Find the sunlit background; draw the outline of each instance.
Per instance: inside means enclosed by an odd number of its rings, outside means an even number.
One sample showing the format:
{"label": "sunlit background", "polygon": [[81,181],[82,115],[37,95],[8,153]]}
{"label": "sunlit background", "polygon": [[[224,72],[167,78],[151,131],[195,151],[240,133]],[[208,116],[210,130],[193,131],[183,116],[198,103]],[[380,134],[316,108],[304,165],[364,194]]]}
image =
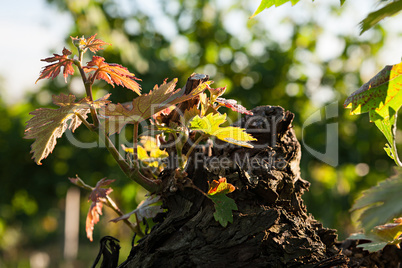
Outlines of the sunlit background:
{"label": "sunlit background", "polygon": [[[401,20],[400,15],[389,19],[360,36],[358,23],[378,6],[375,0],[348,0],[341,8],[338,0],[317,1],[303,0],[293,7],[288,4],[264,11],[253,19],[249,19],[259,4],[259,0],[188,0],[184,1],[172,0],[133,1],[127,0],[29,0],[4,2],[0,11],[0,60],[0,172],[2,191],[0,197],[0,267],[88,267],[96,257],[99,239],[105,235],[113,235],[122,242],[121,260],[125,259],[129,253],[132,234],[122,223],[108,223],[115,215],[106,209],[100,223],[95,227],[94,242],[89,242],[85,234],[85,217],[89,207],[88,192],[80,190],[79,248],[65,253],[65,228],[66,194],[72,186],[67,178],[77,174],[87,183],[93,185],[103,177],[115,179],[113,197],[125,212],[131,211],[144,198],[145,192],[127,180],[104,149],[78,149],[61,137],[53,153],[38,167],[29,154],[31,141],[22,139],[25,123],[30,117],[28,112],[43,106],[51,107],[51,94],[72,92],[81,98],[85,93],[78,77],[71,78],[66,85],[63,78],[35,83],[43,63],[38,61],[62,50],[64,46],[73,50],[69,36],[88,36],[98,33],[97,37],[113,45],[100,53],[109,62],[121,63],[143,80],[141,84],[144,93],[167,78],[179,78],[179,86],[183,85],[192,72],[207,73],[217,86],[227,86],[226,98],[234,98],[250,109],[259,105],[279,105],[296,114],[294,128],[299,139],[304,138],[301,168],[303,178],[311,182],[310,191],[303,196],[308,210],[327,227],[336,228],[341,240],[356,230],[349,209],[360,192],[390,175],[394,164],[383,151],[385,139],[368,119],[368,115],[350,116],[343,106],[345,98],[387,65],[400,62],[402,54]],[[306,151],[307,147],[325,153],[326,137],[326,126],[331,123],[338,123],[339,164],[334,167],[322,162]],[[112,93],[112,100],[118,102],[129,101],[136,95],[125,89],[99,83],[95,89],[95,96],[101,96],[109,89]],[[330,104],[338,106],[339,116],[326,120],[324,107]],[[75,131],[80,140],[94,141],[95,137],[83,128]],[[303,125],[317,110],[322,112],[322,120],[308,126]]]}

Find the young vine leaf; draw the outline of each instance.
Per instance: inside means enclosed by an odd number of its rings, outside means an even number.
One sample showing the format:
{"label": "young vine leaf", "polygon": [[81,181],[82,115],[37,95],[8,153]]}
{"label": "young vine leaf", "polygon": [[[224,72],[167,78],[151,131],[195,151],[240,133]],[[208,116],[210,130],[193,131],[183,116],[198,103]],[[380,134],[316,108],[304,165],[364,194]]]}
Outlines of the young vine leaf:
{"label": "young vine leaf", "polygon": [[155,86],[153,90],[134,99],[130,105],[115,104],[111,104],[103,108],[102,113],[106,118],[105,123],[108,128],[109,135],[112,135],[121,131],[126,124],[133,124],[137,122],[140,122],[149,118],[153,115],[171,106],[193,98],[203,92],[210,83],[210,81],[201,84],[190,92],[189,94],[185,94],[185,88],[174,90],[178,79],[175,79],[168,83],[165,82],[159,86]]}
{"label": "young vine leaf", "polygon": [[[142,161],[142,163],[150,167],[158,168],[162,168],[164,166],[161,162],[163,158],[167,158],[169,156],[167,152],[164,150],[160,149],[156,140],[154,137],[146,136],[142,136],[140,139],[139,145],[137,145],[137,154],[138,160]],[[132,147],[128,148],[124,147],[125,152],[132,154],[133,154],[134,151]]]}
{"label": "young vine leaf", "polygon": [[364,33],[366,31],[372,27],[383,19],[394,15],[402,10],[402,2],[400,1],[392,1],[383,7],[369,14],[365,19],[360,22],[361,30],[360,34]]}
{"label": "young vine leaf", "polygon": [[105,199],[113,190],[112,188],[100,188],[107,186],[116,180],[107,180],[104,178],[98,181],[96,185],[92,191],[89,196],[89,201],[92,201],[91,205],[88,212],[86,220],[86,231],[88,239],[92,242],[93,240],[93,233],[94,225],[99,222],[99,218],[102,213],[103,202]]}
{"label": "young vine leaf", "polygon": [[86,39],[84,37],[80,38],[76,37],[69,37],[71,38],[74,45],[84,52],[88,49],[92,52],[95,53],[100,50],[105,49],[101,46],[108,45],[112,45],[99,39],[96,39],[96,35],[98,34],[96,34]]}
{"label": "young vine leaf", "polygon": [[136,78],[134,74],[128,71],[128,69],[118,64],[112,64],[106,63],[104,58],[99,56],[93,56],[92,60],[86,64],[83,68],[86,73],[93,72],[95,73],[90,74],[90,79],[95,80],[93,79],[103,80],[105,81],[114,87],[115,84],[120,85],[129,89],[130,89],[140,95],[141,95],[140,86],[135,80],[142,81],[138,78]]}
{"label": "young vine leaf", "polygon": [[250,18],[253,18],[264,10],[269,8],[273,6],[275,6],[277,7],[282,5],[290,1],[293,6],[301,0],[262,0],[256,11],[254,13]]}
{"label": "young vine leaf", "polygon": [[46,58],[41,60],[42,61],[48,62],[52,63],[52,64],[45,66],[42,70],[39,77],[36,81],[35,83],[39,81],[41,79],[50,78],[54,79],[60,72],[62,67],[64,68],[63,71],[63,75],[65,79],[66,82],[68,75],[73,75],[74,73],[73,63],[73,59],[68,58],[72,53],[71,51],[65,48],[64,48],[61,55],[56,54],[55,53],[53,57]]}
{"label": "young vine leaf", "polygon": [[226,182],[226,178],[220,178],[219,181],[214,180],[210,183],[209,190],[207,194],[210,199],[214,202],[215,208],[214,216],[215,220],[219,222],[223,227],[227,226],[228,222],[233,223],[233,217],[232,210],[239,210],[234,200],[225,195],[232,192],[236,189],[232,184]]}
{"label": "young vine leaf", "polygon": [[214,100],[219,104],[231,109],[232,110],[236,112],[249,115],[253,115],[253,113],[245,108],[245,107],[237,103],[237,101],[233,99],[216,98],[218,99]]}
{"label": "young vine leaf", "polygon": [[387,245],[397,245],[399,248],[399,245],[402,241],[402,218],[396,218],[393,223],[388,223],[383,225],[377,226],[373,229],[373,231],[367,234],[361,233],[352,234],[349,238],[350,239],[369,240],[369,243],[360,244],[356,247],[360,247],[371,252],[375,252],[383,249]]}
{"label": "young vine leaf", "polygon": [[355,201],[355,203],[351,209],[355,211],[357,210],[364,211],[359,215],[358,221],[366,233],[373,229],[374,227],[385,223],[395,217],[402,215],[402,204],[401,200],[402,184],[402,168],[396,168],[397,173],[393,177],[381,182],[376,186],[364,191],[361,197]]}
{"label": "young vine leaf", "polygon": [[358,233],[354,233],[348,237],[348,239],[355,240],[366,240],[370,241],[370,242],[357,245],[357,247],[359,247],[370,252],[376,252],[383,249],[388,243],[388,242],[381,239],[379,237],[372,234]]}
{"label": "young vine leaf", "polygon": [[85,119],[90,111],[90,105],[96,107],[100,107],[108,103],[107,99],[109,95],[106,96],[100,100],[92,102],[86,97],[78,102],[75,102],[76,97],[72,94],[66,95],[62,94],[58,96],[53,95],[53,103],[61,107],[57,109],[45,108],[40,108],[30,113],[33,117],[27,122],[24,139],[35,139],[31,147],[31,153],[33,153],[33,158],[38,165],[41,165],[41,160],[47,157],[52,152],[55,147],[57,142],[57,138],[60,138],[67,129],[68,128],[74,132],[76,128],[78,128],[82,122],[77,115],[78,114]]}
{"label": "young vine leaf", "polygon": [[257,140],[249,134],[245,132],[245,129],[230,126],[228,127],[219,127],[222,123],[226,122],[226,114],[218,114],[220,113],[213,114],[211,113],[204,117],[195,116],[190,122],[190,129],[194,130],[201,131],[208,135],[213,136],[221,140],[234,144],[250,148],[254,147],[248,142]]}
{"label": "young vine leaf", "polygon": [[401,90],[402,86],[402,63],[390,66],[387,66],[382,70],[368,82],[359,89],[350,95],[346,100],[344,104],[345,108],[351,108],[351,114],[354,115],[369,112],[370,121],[374,122],[387,139],[388,143],[385,148],[384,148],[389,156],[399,165],[396,147],[394,142],[395,138],[396,125],[396,116],[398,111],[402,105],[402,94]]}

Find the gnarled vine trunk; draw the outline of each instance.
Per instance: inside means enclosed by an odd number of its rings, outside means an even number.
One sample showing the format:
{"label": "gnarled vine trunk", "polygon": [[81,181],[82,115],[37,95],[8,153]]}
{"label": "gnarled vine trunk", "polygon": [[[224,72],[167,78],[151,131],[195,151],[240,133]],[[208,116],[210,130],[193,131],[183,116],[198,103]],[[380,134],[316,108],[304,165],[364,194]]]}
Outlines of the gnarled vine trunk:
{"label": "gnarled vine trunk", "polygon": [[[301,178],[299,169],[301,149],[291,125],[294,115],[280,107],[270,106],[261,106],[252,110],[254,115],[246,115],[234,125],[244,128],[258,140],[251,149],[217,142],[212,150],[203,150],[195,153],[186,171],[191,182],[205,193],[208,189],[208,182],[225,176],[228,182],[236,186],[236,190],[227,196],[235,200],[239,210],[233,212],[234,220],[224,228],[213,218],[214,206],[212,201],[184,181],[178,181],[173,170],[164,171],[160,176],[165,187],[161,197],[167,212],[156,217],[157,225],[132,249],[128,259],[118,267],[273,267],[361,267],[396,267],[397,260],[382,264],[380,256],[366,253],[356,247],[357,242],[340,244],[337,240],[336,230],[324,228],[312,215],[308,214],[302,199],[303,193],[308,190],[310,183]],[[401,252],[392,247],[392,254],[401,260]],[[188,84],[192,82],[195,86],[206,77],[192,78],[200,80],[194,83],[190,76]]]}
{"label": "gnarled vine trunk", "polygon": [[234,212],[234,221],[224,228],[213,217],[214,209],[213,202],[191,187],[171,187],[174,176],[171,172],[164,172],[161,176],[166,186],[163,195],[164,205],[168,212],[159,218],[159,222],[146,237],[140,240],[138,245],[133,248],[129,257],[121,267],[301,267],[329,267],[346,263],[347,258],[339,253],[335,246],[336,238],[335,230],[326,229],[310,215],[308,214],[301,198],[302,194],[308,189],[309,183],[300,177],[299,164],[301,153],[300,146],[291,127],[293,114],[280,107],[265,106],[252,109],[253,116],[246,115],[236,124],[247,129],[258,141],[253,149],[223,144],[218,144],[220,148],[213,148],[212,154],[203,158],[199,155],[194,158],[187,170],[188,176],[198,188],[207,192],[208,182],[221,176],[225,176],[229,182],[236,186],[236,191],[229,195],[237,204],[239,210]]}

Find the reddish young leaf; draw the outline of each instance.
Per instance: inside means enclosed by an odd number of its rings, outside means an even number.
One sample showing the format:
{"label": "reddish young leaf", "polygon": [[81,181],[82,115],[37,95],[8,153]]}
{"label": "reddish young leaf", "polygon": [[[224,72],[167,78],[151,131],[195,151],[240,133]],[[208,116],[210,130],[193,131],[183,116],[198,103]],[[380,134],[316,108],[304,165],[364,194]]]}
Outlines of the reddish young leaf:
{"label": "reddish young leaf", "polygon": [[31,153],[33,153],[33,158],[38,165],[41,165],[41,160],[47,157],[53,150],[57,142],[57,138],[60,138],[67,129],[68,128],[73,131],[80,126],[82,122],[76,114],[79,114],[86,119],[87,115],[90,111],[90,106],[96,107],[100,107],[108,103],[107,99],[109,95],[107,95],[99,100],[90,102],[87,97],[75,103],[75,96],[71,94],[67,95],[62,94],[58,96],[53,96],[53,103],[61,107],[59,109],[43,108],[38,109],[30,113],[33,117],[27,122],[27,125],[24,138],[29,139],[35,139],[35,140],[31,147]]}
{"label": "reddish young leaf", "polygon": [[51,78],[54,79],[60,72],[62,67],[64,68],[63,73],[66,82],[66,80],[68,75],[70,75],[74,74],[73,61],[73,60],[68,58],[68,56],[72,54],[68,49],[64,48],[62,52],[62,55],[54,54],[53,55],[55,56],[40,60],[42,61],[51,62],[56,62],[51,64],[44,67],[35,83],[41,79],[47,78]]}
{"label": "reddish young leaf", "polygon": [[155,88],[147,94],[142,95],[134,99],[130,105],[115,104],[111,104],[103,108],[102,113],[106,118],[106,124],[108,127],[109,136],[121,131],[126,124],[132,124],[136,122],[140,122],[149,118],[153,115],[171,106],[185,101],[191,99],[200,94],[205,90],[210,81],[201,84],[190,92],[189,94],[185,94],[185,88],[174,90],[178,79],[175,79],[168,83],[164,82],[162,85],[153,87]]}
{"label": "reddish young leaf", "polygon": [[217,88],[213,88],[209,87],[208,90],[210,91],[211,95],[211,99],[215,99],[223,94],[226,90],[226,85],[225,87]]}
{"label": "reddish young leaf", "polygon": [[108,185],[116,180],[107,180],[104,178],[97,182],[95,187],[91,193],[89,197],[89,201],[92,201],[86,220],[86,231],[88,239],[92,242],[93,240],[93,233],[94,225],[99,222],[99,217],[102,213],[103,202],[107,195],[111,193],[114,190],[110,188],[105,189],[100,187],[108,186]]}
{"label": "reddish young leaf", "polygon": [[221,194],[225,194],[233,192],[235,189],[235,188],[232,184],[228,183],[225,177],[223,177],[218,180],[220,181],[213,180],[209,185],[209,189],[207,194],[210,195]]}
{"label": "reddish young leaf", "polygon": [[254,114],[250,111],[249,111],[243,106],[237,103],[237,101],[232,99],[217,98],[216,101],[218,103],[236,112],[242,113],[243,114],[252,115]]}
{"label": "reddish young leaf", "polygon": [[130,89],[140,95],[141,95],[140,86],[135,80],[141,81],[141,79],[136,78],[134,74],[128,71],[128,69],[118,64],[109,64],[105,62],[103,57],[93,56],[92,61],[88,62],[87,65],[83,67],[85,72],[94,72],[91,77],[93,79],[103,80],[105,81],[114,87],[115,84],[120,85],[129,89]]}
{"label": "reddish young leaf", "polygon": [[85,52],[88,48],[91,52],[95,53],[100,50],[105,49],[101,47],[105,45],[112,45],[99,39],[95,39],[95,38],[97,34],[96,34],[86,39],[84,37],[80,38],[76,37],[70,37],[75,45]]}

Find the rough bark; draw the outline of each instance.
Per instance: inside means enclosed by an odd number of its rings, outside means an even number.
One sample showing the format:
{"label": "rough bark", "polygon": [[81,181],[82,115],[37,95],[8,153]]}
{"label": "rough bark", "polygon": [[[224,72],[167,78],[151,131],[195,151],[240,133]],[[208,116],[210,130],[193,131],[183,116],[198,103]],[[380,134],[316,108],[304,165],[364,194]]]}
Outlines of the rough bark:
{"label": "rough bark", "polygon": [[[302,199],[303,193],[308,190],[310,183],[300,177],[300,166],[301,149],[291,125],[294,115],[280,107],[270,106],[263,106],[252,109],[253,115],[246,115],[234,125],[244,128],[258,140],[251,149],[216,141],[212,150],[199,150],[194,154],[187,169],[188,177],[178,179],[173,169],[162,172],[160,176],[164,186],[162,195],[163,205],[167,212],[159,215],[154,219],[157,223],[148,234],[133,247],[129,256],[119,267],[287,267],[398,267],[402,254],[398,248],[387,246],[383,252],[368,254],[355,246],[361,241],[352,241],[348,240],[343,243],[337,241],[336,230],[324,228],[312,215],[308,214]],[[236,186],[236,190],[227,196],[234,199],[238,207],[238,211],[234,211],[234,221],[224,228],[213,218],[214,208],[213,203],[196,189],[206,192],[210,181],[220,177],[227,177],[228,182]],[[191,79],[206,79],[193,76],[189,78],[188,84],[199,85]],[[175,118],[183,109],[175,111],[167,120]],[[169,151],[174,155],[174,150]]]}
{"label": "rough bark", "polygon": [[[166,186],[163,194],[164,206],[168,212],[157,217],[158,224],[133,248],[129,257],[120,267],[301,267],[328,267],[345,264],[348,259],[335,247],[336,237],[335,230],[325,228],[308,214],[301,198],[302,194],[308,189],[309,183],[300,177],[299,163],[301,154],[300,147],[291,126],[293,114],[280,107],[264,106],[253,109],[254,116],[245,116],[236,124],[244,128],[259,140],[252,149],[220,143],[213,149],[213,153],[202,161],[195,159],[187,169],[188,177],[200,190],[207,191],[208,182],[221,176],[227,177],[228,181],[236,186],[236,191],[229,195],[237,204],[239,210],[234,212],[234,221],[224,228],[213,217],[214,208],[213,203],[192,187],[186,187],[175,180],[173,170],[164,172],[161,177]],[[224,168],[210,164],[223,158],[227,159]]]}

